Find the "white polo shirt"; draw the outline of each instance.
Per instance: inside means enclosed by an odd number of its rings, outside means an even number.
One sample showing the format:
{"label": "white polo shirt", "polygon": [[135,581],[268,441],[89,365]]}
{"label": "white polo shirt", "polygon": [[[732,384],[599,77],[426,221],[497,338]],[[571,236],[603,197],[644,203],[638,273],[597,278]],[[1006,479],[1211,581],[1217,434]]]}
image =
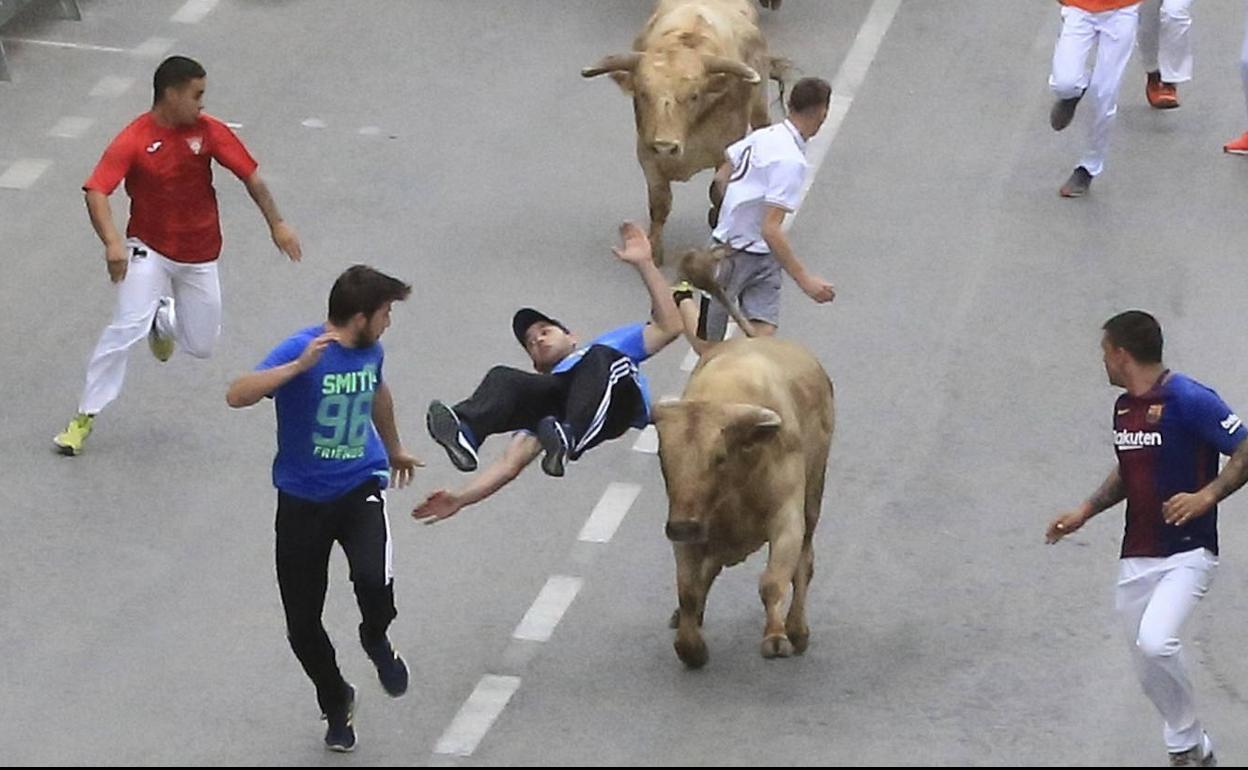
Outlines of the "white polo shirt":
{"label": "white polo shirt", "polygon": [[793,124],[787,121],[757,130],[725,149],[725,156],[734,168],[725,192],[713,238],[734,248],[757,254],[771,253],[761,233],[765,206],[774,206],[793,213],[798,205],[808,166],[805,156],[806,142]]}

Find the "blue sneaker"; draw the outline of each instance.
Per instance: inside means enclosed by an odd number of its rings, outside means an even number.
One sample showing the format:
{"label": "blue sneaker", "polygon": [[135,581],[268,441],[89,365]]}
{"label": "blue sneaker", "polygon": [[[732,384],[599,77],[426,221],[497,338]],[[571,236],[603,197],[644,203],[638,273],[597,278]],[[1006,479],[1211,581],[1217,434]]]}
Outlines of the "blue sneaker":
{"label": "blue sneaker", "polygon": [[377,669],[379,680],[384,690],[392,697],[401,697],[408,690],[409,674],[407,666],[402,658],[392,647],[388,639],[383,637],[380,643],[369,645],[364,638],[364,628],[361,623],[359,630],[361,645],[369,658]]}
{"label": "blue sneaker", "polygon": [[541,465],[543,471],[550,476],[559,477],[564,475],[565,463],[569,450],[570,444],[564,427],[552,416],[543,417],[538,426],[537,437],[545,453]]}
{"label": "blue sneaker", "polygon": [[353,751],[356,745],[356,736],[353,724],[353,718],[356,699],[356,688],[348,683],[348,701],[338,714],[326,714],[328,725],[324,741],[327,749],[336,752],[347,753]]}
{"label": "blue sneaker", "polygon": [[426,417],[427,428],[432,438],[445,449],[450,460],[457,469],[464,472],[476,471],[478,464],[478,457],[476,448],[466,436],[458,417],[452,409],[440,401],[434,400],[429,405]]}

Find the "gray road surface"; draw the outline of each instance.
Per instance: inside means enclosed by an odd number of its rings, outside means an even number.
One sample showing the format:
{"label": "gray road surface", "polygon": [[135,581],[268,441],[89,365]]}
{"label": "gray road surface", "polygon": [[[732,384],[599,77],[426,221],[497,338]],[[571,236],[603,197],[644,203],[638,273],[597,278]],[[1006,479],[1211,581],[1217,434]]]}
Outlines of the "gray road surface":
{"label": "gray road surface", "polygon": [[[835,305],[817,308],[788,284],[782,331],[814,349],[836,381],[839,413],[810,607],[814,643],[806,657],[768,663],[759,658],[758,557],[726,573],[709,599],[710,666],[690,674],[675,660],[665,623],[676,597],[657,459],[632,449],[632,436],[596,450],[558,482],[533,470],[505,492],[437,527],[416,526],[405,514],[429,490],[461,480],[422,430],[426,402],[465,396],[492,363],[524,364],[508,328],[515,307],[534,303],[588,335],[645,313],[644,290],[608,252],[619,219],[645,217],[644,186],[632,155],[631,104],[609,81],[582,82],[578,68],[630,43],[649,2],[223,0],[197,24],[170,22],[181,1],[85,0],[83,22],[20,20],[2,36],[129,48],[162,37],[209,69],[208,111],[236,123],[306,247],[304,265],[285,264],[240,185],[221,170],[226,331],[212,361],[177,356],[163,367],[137,347],[123,397],[104,414],[80,459],[55,457],[48,441],[72,414],[89,351],[111,310],[112,294],[77,189],[109,139],[148,105],[154,57],[6,41],[14,82],[0,84],[0,172],[25,157],[52,161],[28,189],[0,189],[4,465],[0,471],[0,757],[12,764],[427,764],[438,739],[483,673],[520,675],[521,687],[467,764],[1157,764],[1164,760],[1159,721],[1137,686],[1111,612],[1121,511],[1109,512],[1057,549],[1041,545],[1047,519],[1093,490],[1113,463],[1107,422],[1113,397],[1098,360],[1099,323],[1128,306],[1156,311],[1168,332],[1169,361],[1248,409],[1248,373],[1242,331],[1245,160],[1221,156],[1220,144],[1247,127],[1236,71],[1243,3],[1205,0],[1196,7],[1197,78],[1173,114],[1148,110],[1138,63],[1129,69],[1107,171],[1085,201],[1061,201],[1055,192],[1078,158],[1083,121],[1061,136],[1047,128],[1047,67],[1058,25],[1054,4],[981,0],[903,1],[791,234],[799,254],[839,287]],[[354,641],[356,613],[339,554],[325,616],[346,675],[361,688],[360,747],[349,759],[324,753],[313,693],[285,642],[272,564],[271,407],[228,411],[223,390],[290,331],[321,319],[332,278],[362,260],[415,283],[386,338],[388,373],[406,443],[429,462],[413,489],[390,494],[400,613],[391,634],[414,668],[411,693],[389,702]],[[1248,758],[1248,664],[1241,652],[1248,621],[1248,497],[1224,505],[1222,571],[1190,627],[1188,652],[1206,720],[1225,763]],[[834,76],[868,12],[870,0],[792,0],[764,21],[772,46],[810,74]],[[549,642],[516,652],[509,635],[550,574],[579,575],[585,583]],[[643,492],[608,545],[575,548],[578,530],[611,481],[639,483]],[[703,180],[679,189],[668,246],[702,240]],[[657,395],[680,392],[683,342],[647,364]],[[66,115],[92,119],[78,139],[46,135]],[[106,75],[136,80],[119,96],[89,95]]]}

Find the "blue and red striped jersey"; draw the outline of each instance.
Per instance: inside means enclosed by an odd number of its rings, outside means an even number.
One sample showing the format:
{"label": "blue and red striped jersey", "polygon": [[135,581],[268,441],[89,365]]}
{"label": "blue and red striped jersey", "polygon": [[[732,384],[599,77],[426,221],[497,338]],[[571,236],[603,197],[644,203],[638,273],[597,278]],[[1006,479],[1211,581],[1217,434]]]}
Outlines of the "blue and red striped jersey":
{"label": "blue and red striped jersey", "polygon": [[1121,395],[1114,406],[1114,445],[1127,498],[1126,520],[1121,557],[1164,557],[1201,547],[1218,554],[1217,512],[1216,508],[1180,527],[1166,524],[1162,516],[1162,504],[1177,493],[1198,491],[1216,477],[1219,470],[1219,454],[1230,455],[1248,435],[1248,430],[1215,391],[1180,373],[1166,373],[1152,390],[1141,396]]}

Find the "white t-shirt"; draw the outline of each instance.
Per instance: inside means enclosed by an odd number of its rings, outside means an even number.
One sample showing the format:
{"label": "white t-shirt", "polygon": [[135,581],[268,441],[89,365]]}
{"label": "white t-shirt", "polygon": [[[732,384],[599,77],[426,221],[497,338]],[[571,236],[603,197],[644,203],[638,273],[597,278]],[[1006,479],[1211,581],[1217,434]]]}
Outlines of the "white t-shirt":
{"label": "white t-shirt", "polygon": [[790,121],[757,130],[725,149],[725,158],[734,166],[720,209],[718,224],[713,232],[714,239],[738,249],[760,254],[770,251],[761,233],[765,206],[774,206],[792,213],[798,205],[808,166],[805,156],[806,142]]}

